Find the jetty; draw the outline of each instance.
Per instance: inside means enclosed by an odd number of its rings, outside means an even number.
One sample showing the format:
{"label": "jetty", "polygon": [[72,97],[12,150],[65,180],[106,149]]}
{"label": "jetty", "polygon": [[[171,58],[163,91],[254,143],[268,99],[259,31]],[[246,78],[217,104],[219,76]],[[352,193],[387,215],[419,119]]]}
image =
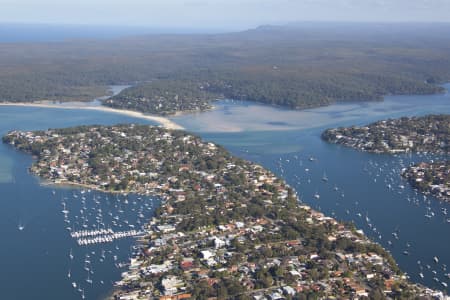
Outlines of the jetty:
{"label": "jetty", "polygon": [[115,240],[124,238],[129,237],[133,237],[145,235],[143,231],[135,230],[123,231],[115,232],[111,229],[101,229],[99,230],[85,230],[73,232],[71,234],[72,237],[76,239],[78,245],[83,246],[97,244],[106,243],[110,243]]}

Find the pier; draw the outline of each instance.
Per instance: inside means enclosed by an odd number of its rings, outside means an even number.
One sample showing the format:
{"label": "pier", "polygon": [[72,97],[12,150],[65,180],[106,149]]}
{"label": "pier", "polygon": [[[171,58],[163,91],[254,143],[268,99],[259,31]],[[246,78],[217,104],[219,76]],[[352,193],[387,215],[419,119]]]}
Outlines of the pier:
{"label": "pier", "polygon": [[71,236],[76,239],[78,245],[83,246],[96,244],[107,243],[113,242],[115,240],[130,237],[140,236],[144,234],[144,231],[134,230],[115,232],[111,229],[102,229],[98,230],[85,230],[73,232],[72,231]]}

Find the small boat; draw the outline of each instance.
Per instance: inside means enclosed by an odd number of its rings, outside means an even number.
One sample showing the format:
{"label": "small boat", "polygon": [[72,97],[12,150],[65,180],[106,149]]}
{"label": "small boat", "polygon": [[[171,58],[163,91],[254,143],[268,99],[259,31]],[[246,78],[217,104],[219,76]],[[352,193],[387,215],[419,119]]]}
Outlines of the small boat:
{"label": "small boat", "polygon": [[320,195],[316,192],[313,196],[315,199],[319,200],[320,199]]}
{"label": "small boat", "polygon": [[437,263],[439,262],[439,259],[435,256],[434,255],[433,260],[436,264]]}
{"label": "small boat", "polygon": [[424,276],[423,273],[419,273],[419,275],[423,280]]}
{"label": "small boat", "polygon": [[92,284],[93,282],[91,278],[90,280],[89,274],[88,272],[88,276],[86,280],[87,283]]}
{"label": "small boat", "polygon": [[66,208],[66,203],[65,202],[61,203],[63,204],[63,210],[61,212],[65,215],[69,214],[69,212]]}
{"label": "small boat", "polygon": [[76,282],[72,282],[73,289],[74,288],[78,287],[77,286]]}
{"label": "small boat", "polygon": [[403,251],[404,256],[405,255],[409,255],[409,253],[406,249],[405,251]]}

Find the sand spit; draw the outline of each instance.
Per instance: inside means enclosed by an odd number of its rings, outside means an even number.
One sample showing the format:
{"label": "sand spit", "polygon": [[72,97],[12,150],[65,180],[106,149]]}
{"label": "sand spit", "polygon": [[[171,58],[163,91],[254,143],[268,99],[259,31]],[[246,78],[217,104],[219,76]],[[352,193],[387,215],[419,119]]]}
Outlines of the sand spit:
{"label": "sand spit", "polygon": [[183,130],[184,128],[167,118],[159,116],[146,114],[134,111],[117,109],[112,108],[103,106],[81,106],[76,105],[70,106],[54,104],[40,103],[19,103],[5,102],[0,104],[0,106],[11,106],[36,107],[45,108],[68,109],[74,109],[93,110],[112,113],[120,114],[132,117],[154,121],[158,123],[162,126],[168,129]]}

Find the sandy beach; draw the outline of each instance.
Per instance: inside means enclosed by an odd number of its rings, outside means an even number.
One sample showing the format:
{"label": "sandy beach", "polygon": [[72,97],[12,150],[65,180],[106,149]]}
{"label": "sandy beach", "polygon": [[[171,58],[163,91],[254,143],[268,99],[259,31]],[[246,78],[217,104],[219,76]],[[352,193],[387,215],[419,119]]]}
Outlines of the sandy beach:
{"label": "sandy beach", "polygon": [[172,121],[167,118],[159,116],[146,114],[134,111],[117,109],[107,107],[103,106],[84,106],[80,105],[66,106],[56,104],[40,103],[21,103],[5,102],[0,104],[0,106],[12,106],[35,107],[45,108],[68,109],[72,109],[95,110],[105,112],[120,114],[132,117],[144,119],[157,122],[162,126],[168,129],[183,130],[184,128]]}

